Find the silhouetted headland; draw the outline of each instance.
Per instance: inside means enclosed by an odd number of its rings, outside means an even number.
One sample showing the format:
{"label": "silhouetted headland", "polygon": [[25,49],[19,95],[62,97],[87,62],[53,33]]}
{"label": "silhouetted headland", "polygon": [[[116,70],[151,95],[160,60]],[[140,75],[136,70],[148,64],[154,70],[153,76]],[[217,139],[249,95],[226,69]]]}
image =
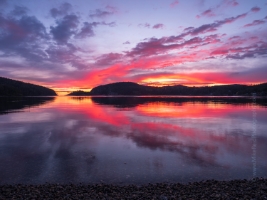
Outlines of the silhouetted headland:
{"label": "silhouetted headland", "polygon": [[242,85],[238,84],[228,85],[208,86],[198,87],[190,87],[181,85],[158,87],[140,85],[136,83],[130,82],[119,82],[103,85],[98,86],[94,88],[89,92],[80,91],[76,91],[67,95],[72,96],[83,96],[106,95],[110,96],[123,95],[135,96],[156,95],[177,95],[200,96],[250,96],[254,94],[258,96],[267,96],[267,83],[262,83],[262,84],[247,86],[249,85]]}
{"label": "silhouetted headland", "polygon": [[54,90],[41,86],[23,82],[6,78],[0,77],[0,96],[57,96],[56,92]]}

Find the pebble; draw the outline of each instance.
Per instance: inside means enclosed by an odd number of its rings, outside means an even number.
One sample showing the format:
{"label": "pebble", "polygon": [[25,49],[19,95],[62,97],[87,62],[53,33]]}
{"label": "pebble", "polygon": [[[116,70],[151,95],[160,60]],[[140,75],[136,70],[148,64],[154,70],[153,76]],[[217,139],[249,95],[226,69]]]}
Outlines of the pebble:
{"label": "pebble", "polygon": [[11,199],[60,199],[64,200],[71,199],[104,199],[108,200],[117,199],[148,199],[163,200],[186,199],[267,199],[267,179],[263,178],[257,178],[252,180],[240,180],[222,181],[210,180],[185,184],[177,183],[161,183],[142,185],[120,185],[102,184],[87,184],[89,185],[81,184],[51,184],[47,183],[42,185],[25,185],[21,184],[15,185],[0,185],[0,200]]}

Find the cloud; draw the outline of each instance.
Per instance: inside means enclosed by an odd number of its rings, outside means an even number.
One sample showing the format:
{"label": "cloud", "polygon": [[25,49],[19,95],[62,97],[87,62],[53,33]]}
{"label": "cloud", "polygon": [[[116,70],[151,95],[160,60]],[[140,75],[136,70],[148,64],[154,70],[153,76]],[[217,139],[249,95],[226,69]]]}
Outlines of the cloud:
{"label": "cloud", "polygon": [[216,35],[208,36],[203,38],[197,37],[192,38],[187,40],[183,40],[182,42],[176,43],[175,42],[179,41],[179,40],[181,36],[179,35],[180,36],[175,36],[160,38],[161,39],[152,38],[146,42],[141,42],[136,45],[130,52],[127,52],[127,55],[131,57],[140,56],[152,56],[166,53],[170,50],[172,50],[177,49],[175,50],[181,49],[186,47],[190,47],[194,46],[194,48],[195,48],[199,46],[210,44],[209,43],[218,41],[216,37],[218,37]]}
{"label": "cloud", "polygon": [[[168,72],[172,75],[174,71],[193,70],[190,66],[194,63],[209,62],[208,58],[231,60],[235,59],[239,60],[261,56],[266,56],[266,43],[264,40],[256,42],[245,38],[230,37],[221,39],[223,34],[214,34],[213,32],[223,26],[245,17],[247,13],[216,21],[196,27],[187,27],[179,34],[166,37],[156,38],[149,38],[138,43],[126,52],[119,53],[115,52],[99,55],[91,54],[75,45],[75,40],[91,37],[95,36],[95,29],[100,26],[107,26],[112,27],[116,26],[116,22],[94,21],[82,21],[80,16],[71,12],[72,6],[67,7],[67,11],[60,8],[51,9],[51,14],[55,23],[51,25],[48,29],[36,17],[28,16],[27,10],[22,7],[16,7],[13,12],[6,15],[0,14],[0,39],[1,73],[12,75],[13,78],[20,77],[26,77],[30,80],[49,81],[63,85],[86,86],[90,87],[109,82],[128,80],[137,81],[138,75],[148,73],[142,77],[146,78],[154,72]],[[139,26],[147,28],[162,28],[163,24],[153,24],[145,23]],[[19,65],[11,69],[12,65],[1,61],[6,58],[10,59],[14,57],[14,64]],[[115,13],[115,8],[106,6],[104,11]],[[179,77],[193,82],[189,76]],[[30,71],[34,71],[34,77],[30,78]],[[128,40],[122,44],[130,44]],[[202,68],[196,65],[194,69]],[[2,64],[8,67],[3,68]],[[178,74],[175,78],[179,78]]]}
{"label": "cloud", "polygon": [[25,59],[30,59],[37,60],[41,59],[45,56],[43,52],[40,47],[40,43],[45,40],[49,37],[46,31],[45,27],[36,17],[24,15],[18,19],[16,18],[1,16],[0,14],[0,49],[4,54],[6,56],[14,56],[18,55],[27,58]]}
{"label": "cloud", "polygon": [[151,82],[148,80],[156,81],[158,80],[159,82],[164,79],[167,80],[173,80],[174,85],[180,84],[189,85],[201,85],[209,83],[210,84],[218,83],[233,84],[256,83],[262,82],[266,82],[265,72],[267,69],[267,67],[259,65],[260,66],[255,67],[252,69],[248,69],[244,68],[234,72],[230,70],[222,71],[211,71],[210,67],[204,72],[173,72],[169,73],[163,72],[152,72],[145,74],[137,75],[133,80],[137,82],[147,83]]}
{"label": "cloud", "polygon": [[157,24],[156,24],[151,28],[156,29],[161,29],[165,26],[164,25],[159,23]]}
{"label": "cloud", "polygon": [[91,37],[95,35],[93,29],[93,27],[97,26],[98,24],[95,22],[92,23],[84,22],[83,26],[79,32],[75,35],[75,39],[76,38],[82,39],[87,37]]}
{"label": "cloud", "polygon": [[118,13],[118,8],[114,7],[116,6],[107,5],[105,8],[110,11],[110,12],[114,14],[117,13]]}
{"label": "cloud", "polygon": [[233,23],[235,21],[241,18],[243,18],[247,16],[247,13],[244,13],[234,17],[227,18],[223,20],[214,21],[216,22],[209,24],[205,24],[197,28],[191,29],[186,33],[194,36],[195,35],[202,34],[215,31],[220,27],[225,24]]}
{"label": "cloud", "polygon": [[0,0],[0,7],[2,7],[8,4],[6,3],[9,1],[5,0]]}
{"label": "cloud", "polygon": [[[99,9],[97,9],[90,14],[88,15],[92,18],[103,18],[108,16],[114,14],[114,11],[107,11]],[[112,7],[107,7],[110,8]]]}
{"label": "cloud", "polygon": [[232,59],[239,59],[237,60],[248,58],[253,58],[257,56],[262,56],[267,55],[267,43],[263,41],[260,41],[256,43],[254,41],[252,45],[251,45],[240,47],[239,43],[235,43],[237,44],[236,47],[231,45],[231,44],[228,45],[226,44],[218,48],[213,50],[210,54],[212,56],[221,56],[225,58]]}
{"label": "cloud", "polygon": [[251,10],[252,12],[256,12],[260,11],[260,8],[258,7],[255,7],[251,8]]}
{"label": "cloud", "polygon": [[106,22],[102,22],[99,24],[104,25],[111,27],[115,27],[116,26],[116,22],[112,22],[108,23]]}
{"label": "cloud", "polygon": [[262,20],[254,20],[253,22],[248,24],[244,25],[244,27],[248,27],[260,25],[266,23],[266,21]]}
{"label": "cloud", "polygon": [[234,36],[232,37],[231,37],[227,40],[239,39],[241,37],[239,36]]}
{"label": "cloud", "polygon": [[72,45],[69,44],[65,46],[51,46],[45,50],[49,57],[49,61],[51,62],[60,63],[62,64],[71,62],[79,58],[73,54],[78,50]]}
{"label": "cloud", "polygon": [[83,39],[87,37],[91,37],[95,35],[93,28],[94,28],[100,25],[104,25],[107,26],[112,27],[116,26],[116,23],[114,22],[107,23],[105,22],[94,22],[88,23],[90,22],[85,22],[84,21],[83,26],[80,31],[75,34],[74,38],[79,39]]}
{"label": "cloud", "polygon": [[[86,67],[78,56],[75,56],[75,52],[80,51],[80,49],[69,43],[67,43],[70,36],[76,33],[76,28],[78,24],[78,20],[77,16],[73,15],[67,15],[61,19],[57,19],[57,26],[51,28],[51,33],[53,37],[47,33],[45,27],[37,18],[33,16],[29,16],[23,13],[18,13],[24,15],[12,17],[10,14],[6,16],[0,14],[0,51],[2,52],[1,56],[2,58],[9,57],[13,57],[16,59],[14,60],[23,58],[27,60],[23,61],[38,68],[43,68],[48,67],[43,63],[49,63],[53,62],[54,66],[58,63],[69,63],[76,67]],[[54,39],[58,42],[56,43],[65,44],[64,46],[54,46],[51,39]],[[82,37],[85,33],[84,29],[81,29],[80,37]],[[61,65],[62,69],[65,67]]]}
{"label": "cloud", "polygon": [[186,32],[194,29],[194,27],[188,27],[186,28],[182,31],[186,31]]}
{"label": "cloud", "polygon": [[235,0],[222,0],[220,4],[212,8],[206,10],[200,14],[196,16],[196,18],[207,17],[214,17],[220,14],[217,13],[220,13],[222,10],[229,9],[229,7],[234,7],[240,4]]}
{"label": "cloud", "polygon": [[70,13],[68,12],[72,9],[72,5],[68,3],[65,3],[61,4],[59,8],[52,8],[50,11],[51,16],[55,18],[64,16],[68,14]]}
{"label": "cloud", "polygon": [[104,54],[97,58],[96,62],[95,63],[96,65],[101,66],[106,66],[115,64],[115,63],[120,61],[123,56],[123,54],[115,53],[111,53],[107,54]]}
{"label": "cloud", "polygon": [[145,23],[143,24],[138,24],[139,28],[140,27],[150,28],[150,24],[149,23]]}
{"label": "cloud", "polygon": [[173,1],[170,5],[170,7],[174,8],[175,7],[180,3],[178,2],[180,1],[177,0]]}
{"label": "cloud", "polygon": [[11,10],[11,15],[14,16],[19,16],[26,15],[28,11],[29,10],[25,7],[21,6],[15,6],[13,10],[12,12]]}
{"label": "cloud", "polygon": [[[154,25],[151,27],[154,29],[161,29],[165,26],[163,24],[159,23]],[[145,24],[138,24],[139,27],[149,28],[152,26],[148,23],[143,23]]]}
{"label": "cloud", "polygon": [[232,7],[238,6],[240,4],[235,0],[224,0],[223,3],[225,5]]}
{"label": "cloud", "polygon": [[214,12],[210,9],[209,9],[205,11],[199,15],[195,16],[198,18],[203,17],[201,16],[208,17],[212,17],[216,16]]}
{"label": "cloud", "polygon": [[127,41],[122,44],[131,44],[129,43],[131,42]]}
{"label": "cloud", "polygon": [[192,74],[192,77],[199,79],[204,82],[211,82],[215,83],[219,81],[227,84],[231,84],[236,83],[234,84],[241,83],[241,84],[248,83],[253,83],[266,82],[266,77],[261,73],[263,73],[267,70],[266,66],[262,67],[259,67],[251,69],[248,69],[237,72],[212,72],[200,73],[196,73]]}
{"label": "cloud", "polygon": [[51,26],[50,28],[50,32],[53,36],[54,40],[57,41],[58,44],[66,44],[71,37],[71,36],[75,34],[77,28],[79,23],[79,19],[76,15],[72,14],[71,15],[67,15],[63,17],[64,18],[56,21],[57,25],[55,26]]}

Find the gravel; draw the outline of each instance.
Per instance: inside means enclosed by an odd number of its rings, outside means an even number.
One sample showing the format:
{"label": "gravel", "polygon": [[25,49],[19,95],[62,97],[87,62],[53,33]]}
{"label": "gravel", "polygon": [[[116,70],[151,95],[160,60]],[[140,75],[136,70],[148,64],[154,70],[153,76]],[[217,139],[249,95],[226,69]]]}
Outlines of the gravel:
{"label": "gravel", "polygon": [[249,180],[240,180],[222,181],[210,180],[185,184],[175,183],[161,183],[142,185],[119,185],[97,184],[91,184],[87,185],[83,184],[54,184],[32,185],[23,185],[19,184],[15,185],[0,185],[0,199],[42,199],[118,199],[155,199],[159,200],[182,199],[267,199],[267,179],[260,178]]}

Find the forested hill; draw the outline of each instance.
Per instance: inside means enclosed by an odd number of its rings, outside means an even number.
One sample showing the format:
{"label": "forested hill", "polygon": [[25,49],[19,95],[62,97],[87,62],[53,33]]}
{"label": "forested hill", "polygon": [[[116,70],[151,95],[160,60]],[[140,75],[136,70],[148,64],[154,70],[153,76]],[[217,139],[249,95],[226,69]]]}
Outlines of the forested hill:
{"label": "forested hill", "polygon": [[55,91],[51,89],[41,86],[14,80],[6,78],[0,77],[0,96],[55,96],[57,95]]}
{"label": "forested hill", "polygon": [[104,85],[98,86],[92,89],[91,92],[87,92],[79,91],[68,94],[75,96],[98,95],[143,95],[141,96],[148,95],[177,95],[212,96],[236,96],[251,95],[254,93],[259,96],[267,96],[267,83],[256,85],[249,86],[245,85],[240,85],[236,84],[232,85],[208,86],[200,87],[189,87],[181,85],[160,87],[156,87],[140,85],[136,83],[130,82],[120,82]]}

